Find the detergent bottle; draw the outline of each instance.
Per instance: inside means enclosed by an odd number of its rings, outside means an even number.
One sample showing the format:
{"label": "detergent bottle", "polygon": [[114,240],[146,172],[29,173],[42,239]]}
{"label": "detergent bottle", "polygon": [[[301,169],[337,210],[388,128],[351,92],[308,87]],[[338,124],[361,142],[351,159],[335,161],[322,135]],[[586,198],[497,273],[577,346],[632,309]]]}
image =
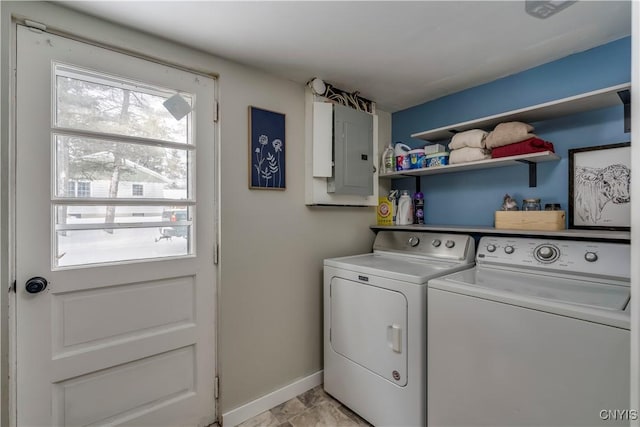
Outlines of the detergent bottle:
{"label": "detergent bottle", "polygon": [[393,146],[392,147],[391,142],[388,147],[383,151],[381,158],[380,169],[380,173],[385,174],[391,173],[391,172],[395,171],[395,154]]}
{"label": "detergent bottle", "polygon": [[412,149],[408,146],[399,142],[398,141],[395,145],[396,171],[408,170],[410,168],[409,157],[409,152]]}
{"label": "detergent bottle", "polygon": [[424,198],[424,194],[421,192],[416,192],[414,195],[414,224],[424,224],[424,205],[425,207]]}
{"label": "detergent bottle", "polygon": [[399,198],[398,202],[397,225],[409,225],[413,223],[413,204],[412,199],[407,190],[403,190]]}

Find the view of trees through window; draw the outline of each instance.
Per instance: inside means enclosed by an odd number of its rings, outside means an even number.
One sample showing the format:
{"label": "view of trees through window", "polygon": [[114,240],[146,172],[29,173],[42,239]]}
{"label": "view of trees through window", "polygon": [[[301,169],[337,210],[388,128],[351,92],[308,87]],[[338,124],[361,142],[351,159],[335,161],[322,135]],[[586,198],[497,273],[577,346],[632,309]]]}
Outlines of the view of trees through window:
{"label": "view of trees through window", "polygon": [[[55,145],[56,185],[56,196],[93,199],[128,199],[186,200],[191,198],[190,175],[194,147],[192,143],[191,114],[179,120],[173,117],[162,103],[175,94],[172,92],[63,65],[57,65],[55,84],[55,129],[52,136]],[[67,224],[69,219],[87,218],[99,228],[99,224],[116,224],[134,217],[161,222],[163,213],[175,203],[154,206],[138,205],[133,201],[130,206],[102,204],[99,212],[96,206],[60,205],[57,212],[57,224]],[[103,231],[112,235],[118,227],[104,227]],[[180,95],[192,106],[193,98],[187,94]]]}

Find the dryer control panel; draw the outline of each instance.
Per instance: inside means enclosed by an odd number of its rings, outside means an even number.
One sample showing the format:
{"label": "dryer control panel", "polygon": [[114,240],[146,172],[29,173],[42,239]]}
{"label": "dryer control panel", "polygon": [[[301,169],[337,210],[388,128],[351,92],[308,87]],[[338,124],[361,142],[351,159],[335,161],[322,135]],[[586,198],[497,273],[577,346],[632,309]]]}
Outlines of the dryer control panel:
{"label": "dryer control panel", "polygon": [[625,243],[594,242],[586,241],[537,239],[506,237],[483,237],[478,246],[476,261],[477,265],[498,265],[516,267],[528,267],[561,273],[574,274],[584,274],[629,280],[630,274],[630,245]]}
{"label": "dryer control panel", "polygon": [[418,231],[414,232],[410,231],[389,231],[383,230],[378,232],[373,247],[373,251],[378,251],[395,252],[417,257],[422,257],[432,259],[436,258],[446,260],[457,260],[472,263],[475,255],[475,241],[470,235],[422,232]]}

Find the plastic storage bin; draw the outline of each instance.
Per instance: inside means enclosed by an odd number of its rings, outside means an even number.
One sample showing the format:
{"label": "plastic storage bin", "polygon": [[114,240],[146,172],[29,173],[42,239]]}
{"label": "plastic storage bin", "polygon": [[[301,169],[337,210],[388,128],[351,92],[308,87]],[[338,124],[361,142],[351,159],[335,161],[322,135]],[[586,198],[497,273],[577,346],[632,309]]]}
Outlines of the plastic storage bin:
{"label": "plastic storage bin", "polygon": [[426,155],[425,167],[442,166],[449,164],[449,152],[440,152],[437,153]]}

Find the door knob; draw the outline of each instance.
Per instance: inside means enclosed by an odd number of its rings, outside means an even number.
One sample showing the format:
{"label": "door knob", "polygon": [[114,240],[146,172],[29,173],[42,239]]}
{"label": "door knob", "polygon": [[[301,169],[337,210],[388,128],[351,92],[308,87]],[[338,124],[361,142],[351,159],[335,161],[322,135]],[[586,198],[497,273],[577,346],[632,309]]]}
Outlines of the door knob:
{"label": "door knob", "polygon": [[35,294],[40,292],[44,290],[47,286],[48,282],[45,278],[41,277],[33,277],[28,279],[25,285],[25,288],[28,293]]}

